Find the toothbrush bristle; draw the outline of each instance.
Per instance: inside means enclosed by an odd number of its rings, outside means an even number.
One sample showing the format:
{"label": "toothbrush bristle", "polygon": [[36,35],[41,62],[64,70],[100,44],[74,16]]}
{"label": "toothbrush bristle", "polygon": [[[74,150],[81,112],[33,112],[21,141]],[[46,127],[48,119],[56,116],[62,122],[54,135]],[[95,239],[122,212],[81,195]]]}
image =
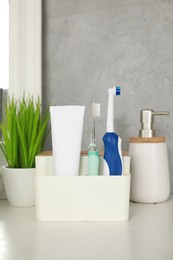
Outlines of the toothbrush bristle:
{"label": "toothbrush bristle", "polygon": [[115,95],[121,95],[121,87],[120,86],[116,86],[115,89]]}
{"label": "toothbrush bristle", "polygon": [[100,104],[96,103],[93,103],[92,106],[92,116],[95,117],[101,116],[100,115]]}

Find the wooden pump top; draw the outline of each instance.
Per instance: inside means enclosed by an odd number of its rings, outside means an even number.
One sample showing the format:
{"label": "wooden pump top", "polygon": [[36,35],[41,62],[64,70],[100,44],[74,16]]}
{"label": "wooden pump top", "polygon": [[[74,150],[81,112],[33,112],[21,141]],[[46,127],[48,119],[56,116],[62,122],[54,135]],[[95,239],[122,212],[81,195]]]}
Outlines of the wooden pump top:
{"label": "wooden pump top", "polygon": [[166,142],[166,138],[164,137],[131,137],[130,139],[129,137],[129,142],[132,143],[164,143]]}

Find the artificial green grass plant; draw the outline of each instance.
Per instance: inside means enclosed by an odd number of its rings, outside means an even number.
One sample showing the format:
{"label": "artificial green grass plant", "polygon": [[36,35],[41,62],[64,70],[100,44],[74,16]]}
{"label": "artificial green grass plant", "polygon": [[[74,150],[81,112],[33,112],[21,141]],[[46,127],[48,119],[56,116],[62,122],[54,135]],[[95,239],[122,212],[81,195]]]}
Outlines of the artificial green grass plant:
{"label": "artificial green grass plant", "polygon": [[2,133],[2,136],[0,146],[5,157],[10,168],[35,168],[35,156],[40,153],[43,149],[48,134],[49,128],[49,123],[50,117],[48,108],[44,111],[42,111],[40,99],[39,98],[36,100],[31,97],[27,98],[23,97],[19,100],[15,100],[13,97],[4,104],[5,108],[5,114],[3,115],[2,122],[0,125],[0,129]]}

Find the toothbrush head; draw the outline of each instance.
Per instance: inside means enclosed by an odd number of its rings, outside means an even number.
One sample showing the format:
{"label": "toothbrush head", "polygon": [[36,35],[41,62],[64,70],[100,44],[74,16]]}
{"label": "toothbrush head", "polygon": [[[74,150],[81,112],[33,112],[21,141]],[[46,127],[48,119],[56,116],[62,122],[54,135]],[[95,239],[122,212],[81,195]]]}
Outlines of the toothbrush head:
{"label": "toothbrush head", "polygon": [[92,117],[99,117],[100,115],[100,104],[96,103],[92,103]]}
{"label": "toothbrush head", "polygon": [[114,95],[116,95],[120,96],[121,94],[121,87],[120,86],[116,86],[115,88],[114,86]]}
{"label": "toothbrush head", "polygon": [[121,87],[119,86],[115,86],[113,87],[108,89],[108,94],[115,95],[116,95],[120,96],[121,94]]}

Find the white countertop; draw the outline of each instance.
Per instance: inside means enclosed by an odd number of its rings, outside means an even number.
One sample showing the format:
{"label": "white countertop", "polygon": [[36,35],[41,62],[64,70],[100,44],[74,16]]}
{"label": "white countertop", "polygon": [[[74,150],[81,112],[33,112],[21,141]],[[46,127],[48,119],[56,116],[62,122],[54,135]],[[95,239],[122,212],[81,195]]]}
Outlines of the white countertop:
{"label": "white countertop", "polygon": [[0,260],[90,260],[166,260],[173,260],[173,195],[167,202],[157,204],[144,204],[130,203],[130,218],[128,222],[45,222],[39,222],[35,220],[34,211],[34,207],[28,208],[18,208],[10,207],[7,201],[3,200],[0,201]]}

